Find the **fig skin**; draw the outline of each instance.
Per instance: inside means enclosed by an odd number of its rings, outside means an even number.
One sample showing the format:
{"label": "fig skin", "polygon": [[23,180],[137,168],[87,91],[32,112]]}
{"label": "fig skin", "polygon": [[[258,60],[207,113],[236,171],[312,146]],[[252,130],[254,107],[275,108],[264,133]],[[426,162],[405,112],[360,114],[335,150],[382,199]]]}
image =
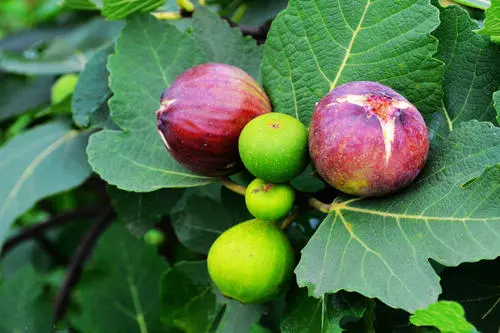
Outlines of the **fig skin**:
{"label": "fig skin", "polygon": [[410,184],[417,176],[425,164],[429,149],[429,139],[426,125],[419,111],[407,100],[391,88],[375,82],[357,81],[342,85],[329,92],[316,106],[309,129],[309,151],[316,170],[322,178],[335,188],[346,193],[361,196],[380,196],[392,193]]}
{"label": "fig skin", "polygon": [[260,179],[256,178],[248,185],[245,195],[245,200],[247,208],[254,217],[264,220],[273,221],[280,219],[286,216],[293,207],[295,196],[294,188],[287,184],[275,184],[266,182]]}
{"label": "fig skin", "polygon": [[270,102],[266,94],[253,78],[243,70],[233,66],[217,63],[205,63],[191,68],[179,75],[169,88],[161,95],[161,108],[157,111],[158,129],[166,148],[181,165],[199,174],[213,177],[233,174],[241,169],[242,165],[238,151],[238,138],[245,125],[254,118],[272,110]]}
{"label": "fig skin", "polygon": [[212,245],[208,254],[207,263],[209,274],[214,283],[224,296],[238,301],[245,304],[262,303],[276,298],[284,289],[293,274],[295,262],[294,253],[289,241],[283,232],[273,222],[254,219],[233,226],[220,235]]}
{"label": "fig skin", "polygon": [[308,132],[306,127],[297,119],[287,114],[272,112],[258,117],[249,122],[242,131],[239,140],[239,152],[244,165],[254,176],[267,182],[276,183],[285,183],[296,177],[305,170],[309,162],[308,141]]}

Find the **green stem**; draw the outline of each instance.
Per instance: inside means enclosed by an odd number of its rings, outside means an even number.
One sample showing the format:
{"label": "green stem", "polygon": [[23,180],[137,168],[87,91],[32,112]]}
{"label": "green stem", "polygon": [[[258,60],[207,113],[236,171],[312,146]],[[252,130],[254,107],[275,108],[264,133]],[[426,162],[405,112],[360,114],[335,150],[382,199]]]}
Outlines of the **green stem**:
{"label": "green stem", "polygon": [[311,197],[308,200],[308,205],[315,209],[319,211],[327,214],[329,213],[331,209],[331,205],[330,204],[326,204],[322,202],[315,198]]}
{"label": "green stem", "polygon": [[299,214],[299,210],[297,207],[293,212],[284,219],[281,224],[280,229],[284,230],[296,219]]}
{"label": "green stem", "polygon": [[232,181],[230,178],[226,177],[223,177],[219,178],[219,180],[225,187],[234,192],[244,196],[246,192],[246,187],[238,184]]}
{"label": "green stem", "polygon": [[178,12],[157,12],[151,14],[160,20],[177,20],[182,19],[182,15]]}
{"label": "green stem", "polygon": [[193,4],[190,0],[176,0],[179,7],[184,10],[188,12],[193,12],[195,8]]}

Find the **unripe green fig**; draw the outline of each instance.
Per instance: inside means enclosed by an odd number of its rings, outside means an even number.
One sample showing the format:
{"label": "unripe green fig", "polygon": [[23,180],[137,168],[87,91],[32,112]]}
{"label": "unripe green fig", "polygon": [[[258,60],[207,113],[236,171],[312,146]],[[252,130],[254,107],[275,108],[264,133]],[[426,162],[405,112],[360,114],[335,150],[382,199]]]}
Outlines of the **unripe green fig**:
{"label": "unripe green fig", "polygon": [[274,223],[257,219],[253,219],[234,226],[222,233],[211,246],[207,260],[209,275],[222,294],[229,298],[234,299],[242,303],[261,303],[272,300],[282,292],[293,273],[294,265],[294,253],[289,241],[285,235]]}
{"label": "unripe green fig", "polygon": [[254,176],[268,182],[277,183],[284,183],[298,176],[306,167],[309,161],[308,146],[308,132],[306,127],[298,120],[291,116],[281,113],[272,112],[257,117],[250,121],[244,128],[239,137],[239,153],[244,165]]}
{"label": "unripe green fig", "polygon": [[245,200],[247,208],[252,215],[259,219],[272,221],[277,220],[287,215],[288,212],[292,209],[295,197],[295,193],[292,187],[287,184],[277,184],[269,183],[257,178],[248,185],[245,195]]}

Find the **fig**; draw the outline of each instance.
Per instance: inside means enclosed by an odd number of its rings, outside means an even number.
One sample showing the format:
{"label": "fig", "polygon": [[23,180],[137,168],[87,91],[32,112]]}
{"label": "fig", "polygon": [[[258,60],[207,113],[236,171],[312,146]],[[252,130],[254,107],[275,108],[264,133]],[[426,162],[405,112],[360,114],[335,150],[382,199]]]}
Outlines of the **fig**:
{"label": "fig", "polygon": [[309,160],[308,143],[308,133],[307,129],[300,121],[293,117],[286,114],[273,112],[258,116],[246,125],[241,133],[239,140],[239,152],[244,165],[254,176],[267,182],[276,183],[283,183],[289,181],[299,175],[307,167]]}
{"label": "fig", "polygon": [[272,300],[283,291],[292,275],[295,263],[293,251],[289,241],[283,232],[272,222],[254,219],[236,225],[222,233],[211,246],[207,259],[208,271],[213,282],[224,296],[246,304],[251,303],[261,303]]}
{"label": "fig", "polygon": [[205,63],[191,68],[179,75],[167,90],[161,95],[161,105],[157,113],[158,129],[165,146],[172,156],[183,166],[199,174],[213,177],[233,174],[243,167],[238,152],[238,138],[245,125],[254,118],[262,114],[271,112],[270,102],[266,94],[253,78],[243,70],[233,66],[217,63]]}
{"label": "fig", "polygon": [[286,216],[293,206],[295,195],[294,189],[289,184],[275,184],[266,182],[257,178],[248,185],[245,195],[245,200],[247,208],[254,217],[264,220],[274,221]]}
{"label": "fig", "polygon": [[415,106],[394,90],[377,82],[358,81],[342,85],[329,92],[316,106],[309,129],[309,148],[312,162],[320,176],[332,186],[345,193],[362,196],[380,196],[392,193],[410,184],[417,176],[425,164],[429,149],[429,140],[427,128],[423,118]]}

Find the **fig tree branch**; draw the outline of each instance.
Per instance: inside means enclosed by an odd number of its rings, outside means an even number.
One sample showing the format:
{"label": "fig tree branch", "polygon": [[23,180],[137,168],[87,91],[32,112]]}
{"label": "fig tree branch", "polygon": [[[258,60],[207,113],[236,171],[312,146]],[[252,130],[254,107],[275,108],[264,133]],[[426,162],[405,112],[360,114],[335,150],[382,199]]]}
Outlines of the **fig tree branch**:
{"label": "fig tree branch", "polygon": [[94,247],[95,244],[99,237],[109,225],[114,217],[114,213],[110,207],[107,211],[98,218],[82,238],[73,255],[65,277],[55,301],[54,324],[58,322],[64,315],[68,306],[70,294],[74,285],[78,282],[86,260],[89,256]]}
{"label": "fig tree branch", "polygon": [[300,210],[300,207],[298,207],[294,209],[292,213],[285,218],[282,222],[280,227],[283,231],[284,230],[296,219],[299,214]]}
{"label": "fig tree branch", "polygon": [[24,241],[34,238],[53,228],[64,225],[68,223],[76,221],[80,219],[86,219],[103,213],[103,206],[93,206],[87,208],[66,212],[52,217],[46,221],[30,227],[25,228],[23,231],[7,240],[2,247],[1,256],[3,256],[9,251]]}

